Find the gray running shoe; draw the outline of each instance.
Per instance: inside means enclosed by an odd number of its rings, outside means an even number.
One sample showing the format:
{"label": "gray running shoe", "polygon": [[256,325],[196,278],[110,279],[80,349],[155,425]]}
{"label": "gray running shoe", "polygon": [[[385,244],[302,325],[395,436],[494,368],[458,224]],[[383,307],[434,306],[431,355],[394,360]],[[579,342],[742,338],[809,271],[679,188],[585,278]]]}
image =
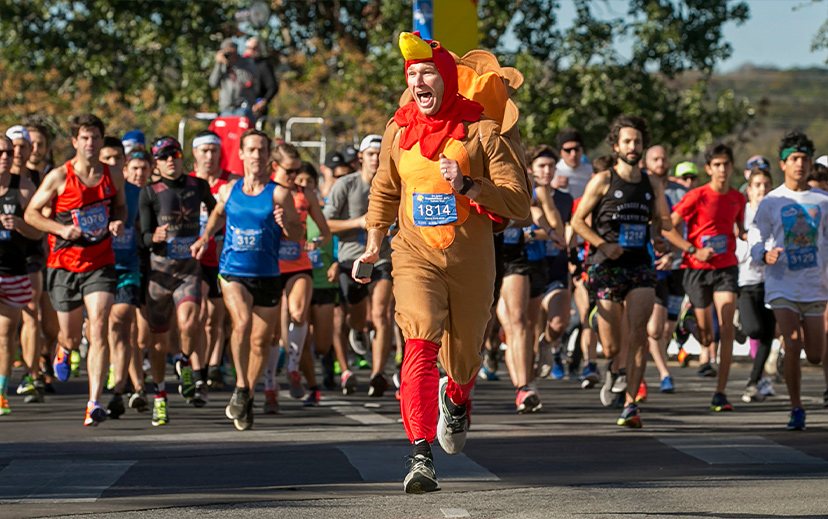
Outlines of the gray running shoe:
{"label": "gray running shoe", "polygon": [[253,426],[254,421],[253,404],[253,398],[252,396],[247,399],[247,403],[245,407],[244,412],[240,417],[234,420],[234,426],[240,431],[250,430]]}
{"label": "gray running shoe", "polygon": [[236,387],[226,408],[225,413],[227,417],[232,420],[236,420],[243,416],[247,408],[249,400],[251,399],[249,388],[240,388]]}
{"label": "gray running shoe", "polygon": [[438,396],[439,396],[439,404],[438,402],[439,414],[437,433],[438,440],[443,450],[448,454],[456,454],[461,452],[465,444],[469,423],[467,410],[467,406],[463,406],[462,414],[458,415],[450,413],[446,401],[448,398],[446,394],[446,389],[448,381],[448,377],[443,377],[440,381]]}
{"label": "gray running shoe", "polygon": [[613,406],[616,398],[616,395],[611,391],[617,376],[611,372],[611,363],[608,364],[605,370],[604,383],[600,391],[600,401],[604,407],[609,407]]}
{"label": "gray running shoe", "polygon": [[436,478],[436,473],[431,459],[420,454],[409,457],[408,466],[409,471],[404,480],[404,491],[409,494],[423,494],[440,490],[439,484]]}
{"label": "gray running shoe", "polygon": [[352,329],[349,333],[349,342],[354,352],[359,355],[366,355],[370,344],[368,335],[363,331],[357,331]]}
{"label": "gray running shoe", "polygon": [[611,389],[612,393],[618,394],[626,392],[627,388],[627,378],[625,370],[620,370],[618,375],[613,382],[612,388]]}

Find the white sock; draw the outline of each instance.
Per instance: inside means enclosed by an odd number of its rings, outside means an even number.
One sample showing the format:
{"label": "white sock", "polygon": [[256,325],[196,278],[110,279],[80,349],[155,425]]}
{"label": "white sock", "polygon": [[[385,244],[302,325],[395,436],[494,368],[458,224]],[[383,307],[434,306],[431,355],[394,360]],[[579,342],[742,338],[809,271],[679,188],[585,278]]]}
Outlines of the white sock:
{"label": "white sock", "polygon": [[279,346],[270,345],[268,360],[264,374],[264,383],[265,391],[274,391],[276,388],[276,383],[275,376],[277,368],[279,355]]}
{"label": "white sock", "polygon": [[291,322],[289,326],[288,337],[289,346],[287,368],[288,372],[298,371],[302,352],[307,334],[308,330],[308,324],[307,322],[301,325],[297,325]]}

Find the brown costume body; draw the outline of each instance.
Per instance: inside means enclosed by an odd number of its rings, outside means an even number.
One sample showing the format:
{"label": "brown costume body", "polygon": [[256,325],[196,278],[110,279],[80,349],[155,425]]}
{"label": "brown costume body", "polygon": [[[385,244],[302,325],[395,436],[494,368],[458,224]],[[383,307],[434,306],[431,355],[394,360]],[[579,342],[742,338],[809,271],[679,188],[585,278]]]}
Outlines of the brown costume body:
{"label": "brown costume body", "polygon": [[[387,231],[397,218],[400,231],[392,241],[392,259],[397,321],[406,340],[419,339],[441,344],[440,359],[450,378],[459,384],[465,384],[473,379],[482,362],[479,354],[492,303],[495,269],[493,239],[493,220],[469,205],[469,198],[454,193],[459,221],[435,228],[415,226],[411,214],[412,193],[453,193],[451,186],[441,177],[438,154],[430,159],[423,158],[418,147],[403,151],[399,145],[400,127],[391,120],[383,137],[379,168],[372,185],[365,228]],[[476,204],[503,218],[524,219],[528,216],[531,198],[528,180],[522,164],[522,150],[514,148],[500,133],[500,125],[484,116],[480,121],[466,123],[466,137],[458,142],[448,137],[439,150],[449,158],[458,161],[463,174],[472,177],[481,189],[475,200]]]}

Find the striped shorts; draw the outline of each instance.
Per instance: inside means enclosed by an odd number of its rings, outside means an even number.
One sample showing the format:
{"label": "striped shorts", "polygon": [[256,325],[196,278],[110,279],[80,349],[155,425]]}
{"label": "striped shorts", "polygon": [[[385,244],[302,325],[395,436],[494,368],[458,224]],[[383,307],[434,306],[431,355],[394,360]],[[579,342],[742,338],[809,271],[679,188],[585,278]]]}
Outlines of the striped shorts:
{"label": "striped shorts", "polygon": [[20,308],[26,306],[32,299],[32,287],[30,281],[29,276],[24,274],[15,276],[0,276],[0,304],[15,308]]}

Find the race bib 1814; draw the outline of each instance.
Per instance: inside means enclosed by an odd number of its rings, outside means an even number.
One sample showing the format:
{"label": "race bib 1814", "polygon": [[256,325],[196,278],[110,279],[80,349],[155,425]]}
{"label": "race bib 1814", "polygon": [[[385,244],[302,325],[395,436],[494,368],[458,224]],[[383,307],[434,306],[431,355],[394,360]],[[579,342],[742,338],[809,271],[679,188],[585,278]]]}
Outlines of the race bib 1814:
{"label": "race bib 1814", "polygon": [[415,225],[429,227],[446,225],[457,221],[457,216],[456,201],[453,194],[435,194],[413,193],[413,202],[412,213]]}

